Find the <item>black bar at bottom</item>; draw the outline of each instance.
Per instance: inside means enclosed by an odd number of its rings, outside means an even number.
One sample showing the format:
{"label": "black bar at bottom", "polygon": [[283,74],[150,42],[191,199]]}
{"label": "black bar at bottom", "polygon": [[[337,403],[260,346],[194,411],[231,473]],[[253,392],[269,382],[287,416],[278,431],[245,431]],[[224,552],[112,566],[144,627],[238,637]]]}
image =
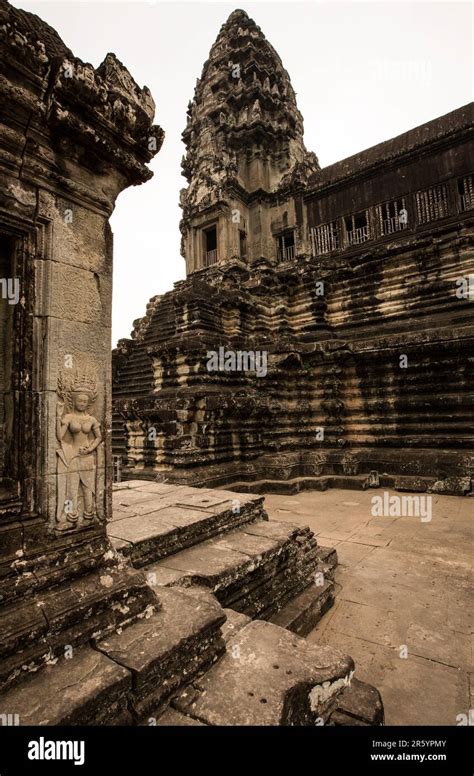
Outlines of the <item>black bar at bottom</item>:
{"label": "black bar at bottom", "polygon": [[159,776],[166,771],[182,772],[184,768],[235,771],[255,773],[255,769],[262,766],[266,775],[271,767],[280,768],[289,763],[294,771],[314,775],[334,769],[335,773],[358,769],[362,772],[389,773],[407,771],[422,773],[442,772],[464,776],[472,776],[473,768],[471,727],[333,727],[293,728],[139,727],[131,728],[109,727],[0,727],[0,776],[22,776],[26,774],[95,774],[101,766],[114,776],[124,773],[133,776],[149,773]]}

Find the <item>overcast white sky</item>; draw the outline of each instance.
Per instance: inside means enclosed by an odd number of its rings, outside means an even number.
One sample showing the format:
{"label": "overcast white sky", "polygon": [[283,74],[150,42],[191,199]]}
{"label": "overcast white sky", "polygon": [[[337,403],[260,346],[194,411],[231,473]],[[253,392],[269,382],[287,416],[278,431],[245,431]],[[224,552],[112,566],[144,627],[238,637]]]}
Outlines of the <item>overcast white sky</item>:
{"label": "overcast white sky", "polygon": [[174,281],[184,277],[184,261],[179,254],[179,191],[185,182],[180,173],[180,161],[185,149],[180,138],[185,123],[187,103],[192,97],[196,79],[222,24],[236,7],[244,7],[279,53],[289,73],[305,123],[305,145],[316,153],[323,167],[448,112],[472,100],[473,62],[473,12],[469,2],[265,2],[158,2],[151,0],[118,1],[74,0],[13,0],[13,5],[38,14],[54,27],[75,55],[97,67],[110,50],[126,65],[137,82],[150,88],[157,106],[155,120],[166,132],[164,146],[151,165],[156,176],[146,184],[126,190],[119,196],[112,220],[114,252],[113,345],[119,337],[129,337],[134,319],[143,316],[148,298],[171,288]]}

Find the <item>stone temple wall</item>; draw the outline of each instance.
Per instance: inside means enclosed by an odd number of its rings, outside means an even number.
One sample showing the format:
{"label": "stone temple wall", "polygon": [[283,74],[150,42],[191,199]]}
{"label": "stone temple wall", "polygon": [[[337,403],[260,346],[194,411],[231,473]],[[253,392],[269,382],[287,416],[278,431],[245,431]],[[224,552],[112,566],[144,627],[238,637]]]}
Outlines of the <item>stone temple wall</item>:
{"label": "stone temple wall", "polygon": [[[473,258],[472,233],[474,216],[472,104],[321,170],[302,142],[302,122],[286,70],[255,24],[242,12],[234,12],[221,30],[190,105],[184,139],[188,152],[183,167],[190,186],[182,193],[182,230],[188,277],[164,296],[151,299],[144,318],[136,322],[131,340],[121,340],[113,355],[113,449],[124,477],[162,477],[176,482],[278,490],[335,485],[365,487],[369,481],[404,488],[459,493],[470,491],[474,464],[474,434],[471,403],[473,368]],[[209,372],[209,353],[223,351],[267,353],[266,375],[240,370],[230,360]],[[219,233],[217,255],[207,267],[203,259],[202,236],[211,223]],[[225,69],[229,61],[240,63],[242,83],[234,84]],[[257,106],[253,116],[239,105],[242,93]],[[238,231],[245,231],[247,250],[237,253]],[[268,166],[285,170],[278,180],[268,180]],[[272,86],[270,62],[281,77]],[[250,162],[254,175],[245,183]]]}
{"label": "stone temple wall", "polygon": [[[267,481],[266,487],[282,487],[281,481],[306,477],[307,486],[325,487],[328,474],[354,480],[374,469],[412,487],[427,487],[449,477],[472,477],[473,437],[470,397],[472,382],[473,330],[470,320],[470,301],[456,297],[456,278],[467,275],[472,264],[472,219],[460,225],[446,223],[422,238],[419,234],[359,255],[332,269],[319,261],[264,271],[216,270],[210,268],[178,284],[174,291],[150,302],[148,316],[136,326],[137,339],[121,345],[114,355],[115,375],[114,453],[123,456],[129,472],[209,484]],[[260,378],[249,372],[207,372],[207,352],[220,349],[268,351],[268,373]],[[316,288],[323,278],[325,294],[318,297]],[[468,480],[450,486],[469,490]],[[407,356],[407,368],[401,367],[402,356]]]}

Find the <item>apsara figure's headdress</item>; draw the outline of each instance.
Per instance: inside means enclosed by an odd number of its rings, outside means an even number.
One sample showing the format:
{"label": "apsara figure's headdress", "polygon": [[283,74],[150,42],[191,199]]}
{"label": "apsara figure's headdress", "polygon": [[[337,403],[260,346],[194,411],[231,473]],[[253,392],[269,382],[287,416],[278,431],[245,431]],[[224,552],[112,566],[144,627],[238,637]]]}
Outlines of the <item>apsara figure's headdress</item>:
{"label": "apsara figure's headdress", "polygon": [[69,370],[63,370],[58,379],[58,392],[61,398],[72,407],[72,395],[79,393],[86,394],[89,398],[89,403],[92,404],[95,400],[97,396],[97,378],[94,372],[90,371],[79,371],[77,368],[75,371]]}
{"label": "apsara figure's headdress", "polygon": [[95,399],[97,395],[97,385],[96,380],[94,376],[90,374],[83,374],[75,380],[71,389],[71,393],[84,393],[88,395],[91,401]]}

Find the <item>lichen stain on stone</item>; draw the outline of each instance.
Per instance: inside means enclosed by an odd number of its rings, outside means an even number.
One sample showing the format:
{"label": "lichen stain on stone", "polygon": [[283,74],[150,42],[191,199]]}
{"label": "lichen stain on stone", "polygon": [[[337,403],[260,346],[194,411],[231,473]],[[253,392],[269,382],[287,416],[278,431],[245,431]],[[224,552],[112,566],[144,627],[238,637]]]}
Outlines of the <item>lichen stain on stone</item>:
{"label": "lichen stain on stone", "polygon": [[[16,579],[14,583],[15,587],[16,587],[21,584],[24,583],[25,579],[28,579],[34,577],[34,574],[31,572],[23,572],[21,578]],[[18,571],[18,567],[14,569]]]}
{"label": "lichen stain on stone", "polygon": [[333,682],[327,681],[320,685],[316,685],[309,694],[310,705],[312,711],[317,711],[320,706],[333,696],[337,691],[346,687],[350,686],[354,673],[354,669],[345,676]]}
{"label": "lichen stain on stone", "polygon": [[137,615],[137,619],[148,619],[156,612],[156,608],[153,604],[149,604],[144,610]]}
{"label": "lichen stain on stone", "polygon": [[119,604],[117,604],[114,606],[114,610],[118,611],[124,615],[129,613],[130,611],[130,607]]}
{"label": "lichen stain on stone", "polygon": [[[33,673],[38,671],[39,666],[37,665],[33,662],[32,662],[28,664],[23,664],[21,667],[23,671],[28,672],[33,672]],[[43,655],[41,659],[44,663],[45,661],[46,663],[47,655]]]}

